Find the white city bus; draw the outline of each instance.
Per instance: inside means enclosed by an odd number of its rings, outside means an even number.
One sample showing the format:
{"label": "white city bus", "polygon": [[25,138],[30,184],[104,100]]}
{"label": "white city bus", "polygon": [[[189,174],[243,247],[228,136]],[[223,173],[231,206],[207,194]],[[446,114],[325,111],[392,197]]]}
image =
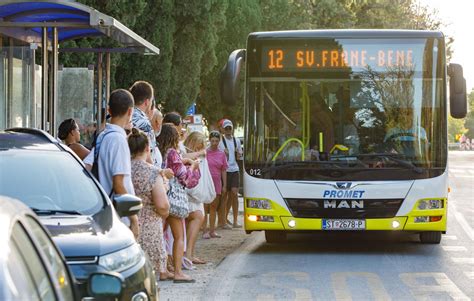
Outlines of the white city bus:
{"label": "white city bus", "polygon": [[453,117],[462,118],[467,113],[465,83],[460,65],[446,63],[445,40],[441,32],[431,31],[378,30],[312,30],[250,33],[246,49],[234,50],[222,72],[220,85],[222,101],[231,104],[237,100],[240,93],[238,86],[240,69],[245,66],[244,113],[245,143],[243,177],[246,232],[264,230],[267,242],[282,242],[292,231],[371,230],[405,231],[419,233],[422,243],[439,243],[447,225],[448,185],[447,158],[447,79],[449,73],[450,112]]}

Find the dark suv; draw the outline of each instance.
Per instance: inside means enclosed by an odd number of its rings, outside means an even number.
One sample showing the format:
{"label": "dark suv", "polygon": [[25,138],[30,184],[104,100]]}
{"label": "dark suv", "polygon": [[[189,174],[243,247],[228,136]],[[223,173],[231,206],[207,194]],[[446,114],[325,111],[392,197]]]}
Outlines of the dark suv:
{"label": "dark suv", "polygon": [[[16,200],[0,196],[0,212],[2,231],[0,238],[0,262],[0,300],[55,300],[66,301],[81,300],[76,292],[76,287],[62,255],[51,240],[47,232],[30,209],[22,203]],[[120,275],[113,273],[93,273],[89,278],[89,293],[99,300],[113,299],[121,294],[123,281]]]}
{"label": "dark suv", "polygon": [[134,238],[132,233],[116,213],[125,216],[135,213],[141,206],[141,202],[132,196],[125,195],[120,201],[116,199],[117,213],[112,203],[97,181],[86,169],[78,157],[67,147],[45,132],[40,130],[19,128],[0,131],[0,194],[18,199],[29,206],[39,217],[42,223],[49,229],[55,242],[64,254],[68,264],[78,283],[82,297],[87,297],[87,279],[93,272],[118,272],[124,279],[124,288],[121,300],[157,300],[158,296],[155,275],[149,259]]}

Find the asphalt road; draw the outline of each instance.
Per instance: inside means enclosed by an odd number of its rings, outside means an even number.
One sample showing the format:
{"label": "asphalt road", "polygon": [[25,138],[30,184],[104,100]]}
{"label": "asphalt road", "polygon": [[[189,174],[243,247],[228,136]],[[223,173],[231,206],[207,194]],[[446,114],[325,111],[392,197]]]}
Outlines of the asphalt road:
{"label": "asphalt road", "polygon": [[270,245],[265,243],[263,233],[259,232],[252,233],[242,247],[225,259],[217,269],[216,273],[207,289],[196,299],[207,300],[457,300],[469,300],[474,298],[474,152],[452,152],[449,157],[451,194],[448,212],[448,233],[444,235],[440,245],[423,245],[418,242],[418,236],[394,235],[375,233],[320,233],[313,235],[298,235],[290,236],[289,243],[284,245]]}

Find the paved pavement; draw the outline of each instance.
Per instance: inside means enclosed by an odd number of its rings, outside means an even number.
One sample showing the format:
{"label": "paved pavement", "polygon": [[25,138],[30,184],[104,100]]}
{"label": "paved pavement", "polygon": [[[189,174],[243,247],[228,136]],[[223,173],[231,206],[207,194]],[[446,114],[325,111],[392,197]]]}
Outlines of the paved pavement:
{"label": "paved pavement", "polygon": [[209,300],[460,300],[471,300],[474,295],[474,152],[450,152],[450,186],[452,190],[448,210],[448,233],[444,235],[440,245],[423,245],[418,242],[418,237],[414,235],[410,236],[394,233],[390,235],[377,233],[320,233],[313,235],[298,235],[290,236],[290,242],[285,245],[270,245],[265,243],[263,233],[253,233],[239,249],[224,260],[215,270],[213,278],[204,290],[196,293],[192,299]]}

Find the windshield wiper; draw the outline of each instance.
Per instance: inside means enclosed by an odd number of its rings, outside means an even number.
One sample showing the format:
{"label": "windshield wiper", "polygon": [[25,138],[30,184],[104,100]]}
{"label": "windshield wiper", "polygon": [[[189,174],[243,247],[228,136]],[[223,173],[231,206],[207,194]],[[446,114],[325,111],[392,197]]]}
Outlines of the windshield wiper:
{"label": "windshield wiper", "polygon": [[60,214],[77,215],[81,215],[83,214],[79,212],[74,210],[64,210],[48,209],[30,208],[38,215],[51,215]]}
{"label": "windshield wiper", "polygon": [[398,157],[402,156],[400,154],[392,153],[376,153],[372,154],[360,154],[356,156],[361,157],[361,156],[366,157],[370,157],[385,158],[391,161],[396,163],[400,166],[413,171],[419,174],[423,173],[423,169],[417,166],[411,161],[398,158]]}

